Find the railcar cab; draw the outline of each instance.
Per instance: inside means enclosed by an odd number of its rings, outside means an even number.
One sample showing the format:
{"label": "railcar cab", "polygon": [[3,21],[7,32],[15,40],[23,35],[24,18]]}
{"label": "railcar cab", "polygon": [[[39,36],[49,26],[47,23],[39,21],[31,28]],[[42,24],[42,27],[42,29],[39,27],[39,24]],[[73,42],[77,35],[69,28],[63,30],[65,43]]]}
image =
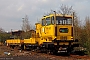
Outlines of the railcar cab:
{"label": "railcar cab", "polygon": [[73,16],[72,15],[68,15],[58,14],[54,13],[56,14],[51,14],[47,16],[44,16],[42,19],[42,24],[41,22],[42,26],[41,33],[43,37],[47,37],[47,36],[52,38],[52,40],[56,39],[57,40],[73,40]]}

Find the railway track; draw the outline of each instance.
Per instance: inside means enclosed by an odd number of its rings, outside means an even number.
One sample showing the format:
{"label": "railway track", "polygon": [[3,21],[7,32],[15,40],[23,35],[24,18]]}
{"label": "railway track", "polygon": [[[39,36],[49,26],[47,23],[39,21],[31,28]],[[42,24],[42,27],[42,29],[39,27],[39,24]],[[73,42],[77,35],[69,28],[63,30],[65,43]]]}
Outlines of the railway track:
{"label": "railway track", "polygon": [[[90,56],[86,55],[82,56],[76,55],[65,56],[64,54],[64,56],[60,55],[51,55],[43,53],[39,53],[28,51],[24,51],[22,52],[27,54],[26,55],[30,57],[30,56],[33,57],[33,56],[37,58],[38,60],[41,56],[42,59],[53,60],[90,60]],[[24,55],[25,57],[25,54]]]}
{"label": "railway track", "polygon": [[90,56],[86,55],[82,56],[76,55],[70,55],[70,57],[77,59],[81,60],[79,59],[86,60],[90,60]]}
{"label": "railway track", "polygon": [[[31,51],[23,51],[21,52],[17,49],[12,50],[8,47],[3,46],[1,47],[0,45],[0,52],[1,50],[2,54],[0,54],[0,60],[10,59],[15,60],[90,60],[90,56],[86,55],[82,56],[76,55],[65,56],[57,55],[51,55],[44,53],[38,53]],[[4,51],[8,51],[12,54],[10,56],[4,55],[3,56],[3,52],[6,52]]]}

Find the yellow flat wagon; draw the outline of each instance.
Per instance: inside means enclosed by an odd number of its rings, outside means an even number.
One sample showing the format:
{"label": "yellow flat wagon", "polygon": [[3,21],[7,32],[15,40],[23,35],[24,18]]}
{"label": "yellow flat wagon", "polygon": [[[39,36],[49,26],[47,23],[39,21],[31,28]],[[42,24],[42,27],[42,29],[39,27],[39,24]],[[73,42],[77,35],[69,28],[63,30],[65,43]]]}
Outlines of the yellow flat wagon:
{"label": "yellow flat wagon", "polygon": [[13,48],[16,46],[21,46],[22,43],[23,45],[24,40],[16,39],[10,39],[6,40],[7,47],[8,46],[9,46]]}

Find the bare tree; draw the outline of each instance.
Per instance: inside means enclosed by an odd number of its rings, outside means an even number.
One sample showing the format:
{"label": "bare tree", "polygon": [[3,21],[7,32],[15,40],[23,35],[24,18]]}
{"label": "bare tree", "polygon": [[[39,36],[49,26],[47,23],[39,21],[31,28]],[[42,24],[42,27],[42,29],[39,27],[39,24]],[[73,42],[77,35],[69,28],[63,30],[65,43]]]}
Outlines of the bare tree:
{"label": "bare tree", "polygon": [[85,20],[85,25],[83,25],[82,30],[82,32],[80,36],[81,36],[81,41],[83,45],[83,46],[87,48],[88,54],[90,54],[90,17],[86,17]]}
{"label": "bare tree", "polygon": [[64,14],[72,14],[73,11],[72,6],[68,7],[70,6],[64,5],[62,4],[60,7],[59,13]]}
{"label": "bare tree", "polygon": [[73,36],[74,34],[74,39],[79,39],[79,37],[80,33],[79,35],[80,30],[80,26],[79,23],[80,25],[79,19],[76,12],[73,10],[72,6],[68,7],[70,6],[64,5],[62,4],[60,7],[60,11],[59,9],[58,13],[65,14],[70,14],[74,13],[74,19],[73,24],[74,22],[73,26],[74,24],[74,32]]}
{"label": "bare tree", "polygon": [[31,25],[30,25],[28,20],[28,16],[26,14],[25,18],[21,18],[23,19],[22,24],[22,30],[25,32],[22,32],[21,37],[21,39],[28,38],[30,38],[31,34],[30,29],[31,29]]}
{"label": "bare tree", "polygon": [[28,16],[26,15],[24,19],[23,17],[23,21],[21,22],[23,22],[22,26],[22,30],[26,32],[30,30],[30,25],[28,20]]}
{"label": "bare tree", "polygon": [[79,37],[80,34],[80,31],[81,29],[79,17],[77,15],[75,11],[74,18],[74,38],[76,39],[80,39],[80,35]]}
{"label": "bare tree", "polygon": [[85,32],[83,33],[86,33],[87,39],[88,40],[90,41],[90,18],[88,17],[86,17],[85,20],[85,24],[84,28]]}

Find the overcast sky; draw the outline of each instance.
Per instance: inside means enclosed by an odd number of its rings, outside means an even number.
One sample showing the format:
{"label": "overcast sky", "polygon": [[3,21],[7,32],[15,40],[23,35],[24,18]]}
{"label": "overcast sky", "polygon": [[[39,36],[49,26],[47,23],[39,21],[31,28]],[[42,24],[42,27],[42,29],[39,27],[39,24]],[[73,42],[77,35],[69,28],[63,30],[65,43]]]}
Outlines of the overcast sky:
{"label": "overcast sky", "polygon": [[80,17],[83,21],[86,16],[90,16],[90,0],[0,0],[0,27],[4,29],[6,31],[10,31],[11,29],[16,30],[21,30],[22,20],[23,17],[24,19],[25,15],[28,15],[29,19],[29,23],[33,25],[37,22],[37,18],[39,20],[44,14],[45,13],[50,12],[50,10],[54,10],[58,11],[60,6],[63,4],[65,5],[72,6],[73,6],[73,8],[77,13],[79,17]]}

